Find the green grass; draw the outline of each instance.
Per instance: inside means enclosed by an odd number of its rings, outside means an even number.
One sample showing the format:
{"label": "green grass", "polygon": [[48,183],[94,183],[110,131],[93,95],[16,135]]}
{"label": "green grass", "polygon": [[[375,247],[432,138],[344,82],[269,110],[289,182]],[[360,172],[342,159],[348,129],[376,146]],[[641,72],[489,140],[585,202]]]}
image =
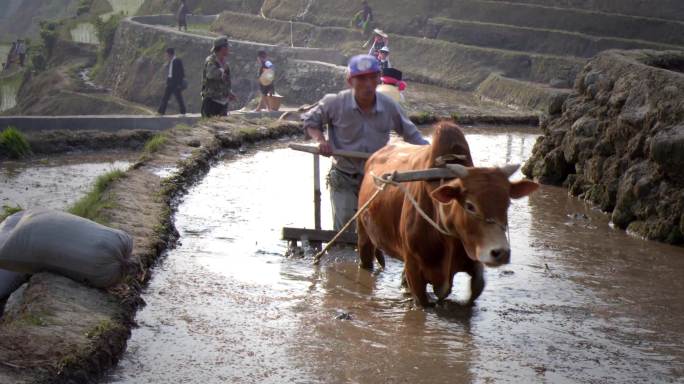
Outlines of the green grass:
{"label": "green grass", "polygon": [[158,151],[165,143],[167,139],[163,133],[159,133],[151,137],[146,143],[144,147],[144,153],[153,153]]}
{"label": "green grass", "polygon": [[103,224],[107,221],[101,216],[104,209],[113,207],[113,202],[110,197],[105,196],[105,192],[110,185],[115,181],[124,177],[125,172],[121,170],[114,170],[102,175],[98,177],[92,190],[85,196],[76,202],[68,211],[69,213]]}
{"label": "green grass", "polygon": [[24,209],[20,206],[14,206],[4,205],[1,210],[0,213],[0,222],[4,221],[6,218],[14,214],[23,210]]}
{"label": "green grass", "polygon": [[0,133],[0,151],[8,156],[8,157],[18,159],[31,155],[31,149],[29,144],[24,135],[14,127],[8,127]]}

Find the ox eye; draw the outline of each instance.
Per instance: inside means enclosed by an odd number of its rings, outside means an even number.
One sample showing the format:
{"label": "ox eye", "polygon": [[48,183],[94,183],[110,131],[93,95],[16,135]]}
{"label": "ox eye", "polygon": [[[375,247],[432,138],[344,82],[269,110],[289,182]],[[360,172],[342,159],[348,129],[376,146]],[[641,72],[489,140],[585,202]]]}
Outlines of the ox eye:
{"label": "ox eye", "polygon": [[474,204],[469,201],[466,201],[465,205],[465,209],[468,213],[475,214],[477,213],[477,210]]}

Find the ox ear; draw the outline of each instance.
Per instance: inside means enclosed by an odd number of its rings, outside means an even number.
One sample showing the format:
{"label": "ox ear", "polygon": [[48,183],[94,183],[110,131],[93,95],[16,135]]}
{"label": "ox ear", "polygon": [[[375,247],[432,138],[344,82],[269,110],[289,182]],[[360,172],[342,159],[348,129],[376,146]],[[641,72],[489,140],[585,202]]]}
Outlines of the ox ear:
{"label": "ox ear", "polygon": [[518,199],[527,196],[535,191],[539,188],[539,184],[533,181],[527,180],[521,180],[516,182],[511,183],[509,196],[513,199]]}
{"label": "ox ear", "polygon": [[431,193],[431,197],[437,201],[443,204],[447,204],[454,200],[460,200],[464,196],[465,190],[460,181],[456,181],[456,183],[449,185],[444,185],[436,189]]}

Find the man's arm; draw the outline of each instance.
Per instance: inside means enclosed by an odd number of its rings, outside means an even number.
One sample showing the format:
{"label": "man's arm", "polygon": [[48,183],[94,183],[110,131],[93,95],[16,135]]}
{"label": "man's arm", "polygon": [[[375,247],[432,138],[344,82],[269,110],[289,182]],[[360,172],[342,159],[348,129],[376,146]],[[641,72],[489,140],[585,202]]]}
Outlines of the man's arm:
{"label": "man's arm", "polygon": [[395,128],[396,131],[406,142],[417,145],[429,145],[429,143],[421,134],[418,130],[414,123],[407,117],[402,109],[398,103],[394,102],[396,109],[397,114],[395,118],[396,119]]}
{"label": "man's arm", "polygon": [[316,107],[302,116],[304,127],[308,135],[318,142],[320,153],[325,156],[330,156],[332,153],[332,147],[329,141],[325,138],[324,131],[324,126],[329,123],[330,120],[327,111],[327,107],[329,103],[336,95],[328,95],[320,101]]}

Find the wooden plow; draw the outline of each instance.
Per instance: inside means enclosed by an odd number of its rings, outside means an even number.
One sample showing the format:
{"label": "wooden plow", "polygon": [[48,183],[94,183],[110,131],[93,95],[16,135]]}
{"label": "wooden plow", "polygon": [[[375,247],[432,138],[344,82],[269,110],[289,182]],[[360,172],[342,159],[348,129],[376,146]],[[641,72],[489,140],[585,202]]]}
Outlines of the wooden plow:
{"label": "wooden plow", "polygon": [[[309,153],[313,155],[314,201],[314,229],[302,228],[284,227],[282,231],[282,238],[289,242],[290,247],[296,246],[297,241],[308,241],[312,248],[317,249],[321,248],[322,243],[327,243],[338,233],[331,230],[323,230],[321,224],[321,195],[320,172],[320,153],[318,147],[309,145],[294,144],[290,144],[289,147],[294,150]],[[335,150],[331,155],[365,160],[369,158],[371,154],[351,151]],[[344,232],[336,241],[348,244],[356,244],[357,241],[356,234],[351,232]]]}

